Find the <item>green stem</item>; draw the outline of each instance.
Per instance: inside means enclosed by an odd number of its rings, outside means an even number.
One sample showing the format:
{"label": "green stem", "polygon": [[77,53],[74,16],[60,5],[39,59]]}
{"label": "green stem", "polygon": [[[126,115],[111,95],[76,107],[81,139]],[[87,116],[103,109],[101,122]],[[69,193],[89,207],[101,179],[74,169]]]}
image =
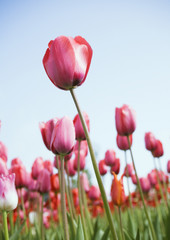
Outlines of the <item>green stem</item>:
{"label": "green stem", "polygon": [[74,93],[73,89],[71,89],[70,92],[71,94],[76,107],[82,124],[86,138],[88,145],[94,170],[97,180],[101,193],[102,198],[103,200],[104,206],[106,213],[107,217],[110,227],[111,232],[114,240],[118,240],[114,224],[112,216],[109,205],[107,199],[103,184],[101,178],[98,168],[93,149],[89,135],[86,124],[79,106],[78,102]]}
{"label": "green stem", "polygon": [[80,210],[82,223],[84,234],[85,240],[87,240],[87,231],[85,222],[84,215],[82,200],[81,188],[80,179],[80,141],[78,141],[78,167],[77,171],[78,175],[77,183],[78,187],[79,200]]}
{"label": "green stem", "polygon": [[122,219],[121,214],[121,208],[122,207],[118,206],[119,218],[120,222],[120,226],[121,230],[122,240],[126,240],[125,239],[123,231]]}
{"label": "green stem", "polygon": [[61,164],[61,204],[62,216],[63,224],[65,240],[69,240],[69,236],[68,225],[67,220],[66,209],[65,194],[65,185],[64,170],[64,156],[60,156]]}
{"label": "green stem", "polygon": [[137,173],[137,172],[133,156],[129,137],[128,135],[127,138],[129,146],[131,156],[133,165],[134,168],[137,181],[137,183],[139,191],[142,201],[144,209],[145,214],[148,221],[149,225],[152,235],[153,240],[156,240],[157,239],[156,236],[153,226],[153,224],[152,223],[149,215],[147,209],[144,199],[143,193],[141,187]]}
{"label": "green stem", "polygon": [[[163,181],[164,189],[166,196],[165,201],[166,199],[166,203],[167,205],[168,197],[168,193],[167,189],[166,180],[164,178],[161,164],[160,158],[158,158],[159,169],[160,169]],[[164,180],[165,180],[165,181],[164,182]]]}
{"label": "green stem", "polygon": [[7,212],[5,211],[3,211],[3,222],[4,230],[5,240],[9,240],[8,228],[7,221]]}
{"label": "green stem", "polygon": [[12,235],[14,233],[14,229],[13,216],[13,211],[10,211],[9,214],[10,228],[10,234]]}

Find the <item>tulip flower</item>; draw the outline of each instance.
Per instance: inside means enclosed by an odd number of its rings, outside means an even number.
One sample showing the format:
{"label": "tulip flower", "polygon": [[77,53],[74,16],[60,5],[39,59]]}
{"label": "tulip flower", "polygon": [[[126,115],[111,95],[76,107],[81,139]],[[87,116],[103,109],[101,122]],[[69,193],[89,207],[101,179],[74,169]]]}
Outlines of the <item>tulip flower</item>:
{"label": "tulip flower", "polygon": [[111,189],[111,197],[114,204],[118,206],[121,206],[125,201],[126,200],[125,193],[123,185],[123,175],[122,175],[120,180],[117,179],[117,175],[113,172],[114,178],[112,182]]}
{"label": "tulip flower", "polygon": [[61,36],[49,42],[48,47],[44,56],[43,60],[43,64],[46,72],[48,76],[54,85],[61,89],[66,90],[72,89],[76,86],[80,86],[85,80],[90,66],[92,55],[92,50],[90,46],[85,39],[79,36],[73,38],[71,37]]}
{"label": "tulip flower", "polygon": [[[82,141],[80,140],[86,140],[86,138],[83,128],[79,115],[80,114],[77,114],[74,119],[73,121],[75,129],[76,135],[76,140]],[[90,130],[90,123],[89,118],[87,114],[88,113],[83,112],[83,116],[85,120],[88,130],[89,133]]]}
{"label": "tulip flower", "polygon": [[54,154],[65,155],[69,154],[73,149],[74,148],[75,134],[75,129],[73,123],[73,121],[67,117],[63,117],[62,119],[58,120],[54,128],[51,140],[51,149]]}
{"label": "tulip flower", "polygon": [[32,166],[32,177],[35,179],[37,179],[39,175],[39,173],[40,173],[43,168],[44,170],[44,166],[43,159],[42,157],[37,157],[34,162]]}
{"label": "tulip flower", "polygon": [[16,164],[17,165],[13,165],[10,170],[10,173],[15,173],[15,184],[17,188],[27,187],[28,185],[28,181],[26,168],[22,165]]}
{"label": "tulip flower", "polygon": [[115,164],[116,154],[114,150],[110,149],[106,151],[105,155],[105,159],[103,160],[105,160],[105,164],[108,166],[113,166]]}
{"label": "tulip flower", "polygon": [[50,147],[52,134],[54,127],[58,120],[58,118],[54,118],[50,120],[45,123],[43,122],[40,123],[39,126],[42,136],[44,143],[48,150],[52,150],[51,149]]}
{"label": "tulip flower", "polygon": [[51,176],[51,190],[53,191],[57,191],[57,193],[60,189],[59,178],[58,174],[54,174],[52,175]]}
{"label": "tulip flower", "polygon": [[131,177],[133,174],[134,173],[134,169],[132,164],[127,164],[124,170],[124,176],[129,177]]}
{"label": "tulip flower", "polygon": [[84,171],[80,176],[80,183],[86,193],[89,192],[90,186],[89,185],[89,181],[86,173]]}
{"label": "tulip flower", "polygon": [[[129,144],[126,136],[122,136],[118,134],[117,133],[117,138],[116,139],[117,145],[120,150],[124,150],[125,151],[129,149]],[[130,144],[131,146],[132,144],[132,135],[129,136]]]}
{"label": "tulip flower", "polygon": [[23,165],[23,163],[21,159],[19,158],[15,158],[13,159],[12,159],[11,163],[11,167],[15,165]]}
{"label": "tulip flower", "polygon": [[74,167],[74,160],[72,157],[68,162],[67,160],[67,164],[66,162],[67,166],[66,171],[69,176],[74,176],[76,173],[76,171]]}
{"label": "tulip flower", "polygon": [[148,178],[143,177],[139,179],[140,181],[141,187],[143,192],[149,192],[149,191],[151,188],[150,182]]}
{"label": "tulip flower", "polygon": [[99,199],[101,195],[99,187],[92,185],[90,188],[89,192],[88,193],[89,200],[90,199],[93,201]]}
{"label": "tulip flower", "polygon": [[38,189],[40,193],[46,193],[50,191],[51,187],[51,183],[50,174],[48,170],[46,169],[42,169],[38,176],[37,182],[38,186]]}
{"label": "tulip flower", "polygon": [[163,156],[164,152],[163,150],[163,146],[160,140],[156,140],[156,148],[152,151],[152,155],[155,157],[159,158],[159,157]]}
{"label": "tulip flower", "polygon": [[80,158],[80,169],[81,171],[85,168],[86,158],[84,150],[80,150],[79,154],[78,151],[73,152],[75,153],[74,164],[74,168],[77,172],[78,168],[78,154]]}
{"label": "tulip flower", "polygon": [[120,170],[120,160],[121,159],[117,158],[116,157],[114,165],[112,166],[110,171],[112,175],[113,171],[115,174],[118,174]]}
{"label": "tulip flower", "polygon": [[0,141],[0,158],[1,158],[6,162],[7,162],[8,156],[8,152],[7,148],[4,144],[4,143]]}
{"label": "tulip flower", "polygon": [[145,134],[145,146],[147,150],[151,151],[155,150],[156,146],[156,139],[153,134],[154,133],[148,132],[146,133]]}
{"label": "tulip flower", "polygon": [[8,175],[8,171],[7,166],[5,161],[4,163],[4,161],[1,157],[0,160],[0,174]]}
{"label": "tulip flower", "polygon": [[99,171],[102,176],[103,176],[107,173],[108,169],[107,165],[105,164],[105,160],[101,160],[98,165],[99,167]]}
{"label": "tulip flower", "polygon": [[167,172],[170,173],[170,160],[168,160],[167,165]]}
{"label": "tulip flower", "polygon": [[51,161],[49,160],[45,160],[43,163],[44,168],[48,170],[50,174],[51,176],[53,172],[53,165]]}
{"label": "tulip flower", "polygon": [[152,170],[148,175],[148,179],[149,179],[151,185],[154,186],[158,183],[157,180],[157,175],[156,170]]}
{"label": "tulip flower", "polygon": [[[80,150],[84,150],[85,154],[86,157],[88,153],[88,148],[87,141],[85,140],[83,141],[81,141],[80,144]],[[78,150],[79,141],[76,141],[74,148],[74,151]]]}
{"label": "tulip flower", "polygon": [[137,179],[135,174],[134,173],[131,177],[132,181],[134,185],[137,185]]}
{"label": "tulip flower", "polygon": [[18,202],[18,197],[15,186],[15,174],[13,173],[6,176],[2,174],[1,176],[0,174],[0,210],[3,211],[10,211],[14,210],[17,206]]}
{"label": "tulip flower", "polygon": [[124,104],[121,108],[116,108],[115,114],[116,126],[117,131],[119,135],[124,136],[128,136],[132,134],[135,131],[136,127],[136,115],[134,110],[127,105]]}

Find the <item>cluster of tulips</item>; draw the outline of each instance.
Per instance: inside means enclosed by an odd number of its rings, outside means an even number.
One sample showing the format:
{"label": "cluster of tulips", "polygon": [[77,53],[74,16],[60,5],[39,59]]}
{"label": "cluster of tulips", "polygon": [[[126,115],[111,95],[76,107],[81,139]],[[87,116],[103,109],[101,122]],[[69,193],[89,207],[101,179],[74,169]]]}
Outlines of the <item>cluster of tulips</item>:
{"label": "cluster of tulips", "polygon": [[[12,159],[10,169],[7,168],[7,147],[0,141],[0,209],[2,213],[2,227],[0,233],[0,239],[42,239],[62,239],[67,240],[72,239],[97,240],[112,239],[116,240],[121,239],[170,239],[168,221],[170,221],[169,196],[169,176],[162,170],[160,158],[163,154],[163,147],[161,141],[157,140],[151,132],[145,134],[145,147],[153,155],[153,170],[145,177],[139,178],[137,172],[132,151],[132,135],[136,128],[136,119],[134,110],[127,105],[115,109],[115,119],[117,134],[117,147],[125,153],[125,170],[119,179],[120,161],[113,149],[107,150],[104,158],[97,164],[89,134],[90,130],[90,121],[87,113],[81,111],[79,104],[75,95],[74,89],[85,81],[90,66],[92,55],[92,49],[86,40],[79,36],[74,38],[62,36],[50,41],[43,59],[43,64],[46,72],[53,84],[59,88],[70,92],[78,112],[73,120],[66,116],[62,118],[54,118],[39,124],[41,134],[45,147],[54,154],[54,162],[39,157],[34,160],[30,173],[28,172],[23,162],[18,158]],[[90,185],[85,165],[88,151],[90,155],[98,186]],[[111,175],[112,181],[110,191],[110,196],[106,196],[102,178],[109,171]],[[125,195],[123,180],[124,176],[127,178],[128,196]],[[130,178],[136,187],[134,192],[130,192]],[[127,151],[130,151],[132,163],[127,162]],[[167,164],[167,172],[170,173],[170,160]],[[158,159],[159,169],[157,166]]]}

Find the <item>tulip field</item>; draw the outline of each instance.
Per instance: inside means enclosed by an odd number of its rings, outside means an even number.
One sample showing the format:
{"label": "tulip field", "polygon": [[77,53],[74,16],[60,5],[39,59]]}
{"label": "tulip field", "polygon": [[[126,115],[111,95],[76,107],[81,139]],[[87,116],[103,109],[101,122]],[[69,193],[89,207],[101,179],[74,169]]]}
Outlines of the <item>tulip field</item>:
{"label": "tulip field", "polygon": [[[67,111],[62,118],[53,118],[43,122],[37,123],[42,141],[42,148],[52,152],[54,156],[53,163],[49,160],[44,161],[42,157],[37,157],[32,164],[31,171],[27,170],[27,165],[18,158],[11,159],[10,167],[7,167],[8,151],[4,143],[0,140],[0,208],[1,212],[0,223],[0,240],[98,240],[170,240],[170,187],[169,183],[170,161],[167,161],[167,169],[162,169],[161,158],[164,153],[162,142],[155,137],[153,133],[149,132],[144,133],[145,149],[150,152],[150,157],[153,162],[153,168],[146,176],[138,177],[132,145],[135,149],[135,141],[133,144],[133,134],[136,129],[136,112],[127,104],[115,108],[115,119],[117,135],[116,142],[119,150],[124,152],[124,159],[117,158],[115,149],[106,149],[104,158],[97,163],[90,136],[90,119],[86,112],[82,111],[75,93],[87,78],[93,53],[91,46],[82,36],[73,37],[60,36],[50,42],[43,58],[43,65],[47,76],[55,86],[57,91],[63,90],[70,93],[77,110],[77,115],[72,119],[67,116]],[[86,167],[86,160],[89,154],[98,185],[94,185],[90,182],[89,173]],[[111,177],[110,195],[106,194],[102,179],[107,174]],[[123,161],[125,166],[123,174],[120,174],[120,165]],[[123,180],[127,181],[127,193],[126,195]],[[134,192],[130,192],[130,186],[133,182]],[[127,158],[127,152],[130,152],[131,160]],[[3,128],[1,121],[0,127]]]}

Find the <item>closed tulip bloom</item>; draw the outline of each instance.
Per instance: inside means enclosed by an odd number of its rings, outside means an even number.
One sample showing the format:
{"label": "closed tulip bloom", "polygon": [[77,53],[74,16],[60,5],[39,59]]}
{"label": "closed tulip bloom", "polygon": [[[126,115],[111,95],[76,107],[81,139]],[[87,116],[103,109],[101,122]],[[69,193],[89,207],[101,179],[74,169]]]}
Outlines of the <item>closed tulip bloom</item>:
{"label": "closed tulip bloom", "polygon": [[21,159],[19,158],[15,158],[13,159],[12,159],[11,163],[11,167],[15,165],[23,165],[23,163]]}
{"label": "closed tulip bloom", "polygon": [[148,174],[148,178],[149,180],[151,185],[154,186],[157,184],[157,174],[155,170],[153,170]]}
{"label": "closed tulip bloom", "polygon": [[73,154],[73,152],[70,153],[64,156],[64,160],[66,161],[70,160]]}
{"label": "closed tulip bloom", "polygon": [[50,120],[45,123],[43,122],[40,123],[39,126],[41,133],[44,143],[48,150],[52,150],[51,149],[50,147],[52,134],[54,127],[58,120],[58,118],[54,118]]}
{"label": "closed tulip bloom", "polygon": [[51,176],[51,190],[54,191],[59,191],[60,189],[59,181],[59,177],[58,174],[54,174],[52,175]]}
{"label": "closed tulip bloom", "polygon": [[92,201],[97,200],[100,198],[101,194],[99,187],[97,186],[92,185],[90,188],[89,193],[88,191],[88,195],[89,199],[94,200]]}
{"label": "closed tulip bloom", "polygon": [[44,56],[43,60],[43,64],[46,72],[48,76],[54,85],[61,89],[66,90],[72,89],[76,86],[80,86],[85,80],[90,66],[92,55],[92,50],[90,46],[85,39],[79,36],[72,38],[73,37],[60,36],[54,40],[49,42],[48,47]]}
{"label": "closed tulip bloom", "polygon": [[148,178],[143,177],[139,179],[141,186],[143,192],[149,192],[149,191],[151,188],[150,182]]}
{"label": "closed tulip bloom", "polygon": [[28,180],[27,177],[27,173],[26,169],[23,165],[15,164],[17,165],[13,165],[10,170],[10,173],[15,173],[15,184],[17,188],[27,187]]}
{"label": "closed tulip bloom", "polygon": [[155,157],[159,158],[159,157],[163,156],[164,153],[163,146],[160,140],[156,140],[156,148],[152,151],[152,155]]}
{"label": "closed tulip bloom", "polygon": [[[86,162],[86,158],[84,150],[80,150],[80,154],[79,152],[80,156],[80,170],[82,171],[85,167]],[[74,164],[74,168],[77,172],[78,168],[78,151],[73,152],[75,153]]]}
{"label": "closed tulip bloom", "polygon": [[51,187],[51,183],[50,174],[48,170],[46,169],[42,169],[38,176],[37,182],[38,184],[38,189],[40,193],[46,193],[50,191]]}
{"label": "closed tulip bloom", "polygon": [[145,146],[147,150],[151,151],[155,150],[156,146],[156,139],[154,135],[152,134],[154,133],[148,132],[146,133],[145,134]]}
{"label": "closed tulip bloom", "polygon": [[133,175],[134,171],[133,165],[131,164],[127,164],[124,170],[124,176],[129,177],[127,176],[131,177]]}
{"label": "closed tulip bloom", "polygon": [[37,179],[39,175],[39,173],[40,173],[43,168],[44,170],[44,166],[43,159],[42,157],[37,157],[34,162],[32,166],[32,177],[33,179]]}
{"label": "closed tulip bloom", "polygon": [[[79,114],[77,114],[74,119],[73,121],[75,128],[76,136],[76,140],[82,141],[80,140],[86,140],[86,138],[82,124],[80,119]],[[86,123],[86,125],[89,133],[90,129],[90,123],[89,118],[87,114],[88,113],[83,112],[83,116]]]}
{"label": "closed tulip bloom", "polygon": [[167,165],[167,172],[170,173],[170,160],[168,160]]}
{"label": "closed tulip bloom", "polygon": [[43,163],[45,170],[46,168],[49,172],[51,176],[53,172],[53,165],[51,161],[49,160],[45,160]]}
{"label": "closed tulip bloom", "polygon": [[[85,152],[85,156],[87,156],[88,152],[88,145],[86,140],[84,140],[80,142],[80,150],[84,150]],[[74,151],[78,150],[78,146],[79,142],[77,140],[74,147]]]}
{"label": "closed tulip bloom", "polygon": [[65,155],[69,154],[73,149],[74,148],[75,136],[75,129],[73,123],[73,121],[67,117],[63,117],[62,119],[58,120],[58,121],[54,128],[51,141],[51,149],[54,154]]}
{"label": "closed tulip bloom", "polygon": [[[58,169],[58,166],[60,170],[61,164],[60,158],[57,154],[54,158],[53,166],[57,169]],[[57,164],[57,159],[58,157],[58,161],[59,167]]]}
{"label": "closed tulip bloom", "polygon": [[18,202],[18,197],[15,186],[15,174],[13,173],[6,176],[2,175],[0,175],[0,210],[3,211],[10,211],[14,210],[17,206]]}
{"label": "closed tulip bloom", "polygon": [[0,158],[1,158],[6,162],[7,162],[8,156],[8,152],[7,148],[4,144],[4,143],[0,141]]}
{"label": "closed tulip bloom", "polygon": [[86,173],[84,171],[80,176],[80,183],[86,193],[89,192],[90,186],[89,185],[89,181]]}
{"label": "closed tulip bloom", "polygon": [[107,172],[108,171],[108,167],[105,163],[105,160],[100,160],[98,167],[99,165],[99,169],[100,175],[104,176]]}
{"label": "closed tulip bloom", "polygon": [[120,180],[117,179],[117,175],[113,172],[114,176],[114,178],[112,182],[111,189],[111,196],[112,200],[115,205],[120,206],[124,203],[126,199],[123,183],[123,175],[122,175]]}
{"label": "closed tulip bloom", "polygon": [[137,179],[135,174],[132,174],[131,178],[134,185],[137,185]]}
{"label": "closed tulip bloom", "polygon": [[119,135],[124,136],[128,136],[132,134],[135,131],[136,127],[136,115],[134,110],[127,105],[124,104],[121,108],[116,108],[115,114],[116,128]]}
{"label": "closed tulip bloom", "polygon": [[116,157],[114,165],[112,166],[110,171],[111,173],[114,172],[116,174],[118,174],[120,170],[120,160],[121,159],[117,158]]}
{"label": "closed tulip bloom", "polygon": [[67,160],[67,164],[66,162],[67,166],[66,171],[68,175],[72,177],[73,176],[76,174],[76,171],[74,167],[74,160],[72,157],[68,162]]}
{"label": "closed tulip bloom", "polygon": [[[117,138],[116,139],[118,148],[125,151],[129,149],[129,146],[128,141],[126,136],[121,136],[118,134],[117,133]],[[132,144],[132,135],[129,135],[130,143],[131,146]]]}
{"label": "closed tulip bloom", "polygon": [[8,171],[7,166],[5,161],[4,163],[4,161],[1,157],[0,159],[0,174],[7,175],[8,175]]}
{"label": "closed tulip bloom", "polygon": [[115,164],[116,154],[114,150],[110,149],[106,151],[105,155],[105,159],[103,160],[105,160],[105,164],[108,166],[113,166]]}

